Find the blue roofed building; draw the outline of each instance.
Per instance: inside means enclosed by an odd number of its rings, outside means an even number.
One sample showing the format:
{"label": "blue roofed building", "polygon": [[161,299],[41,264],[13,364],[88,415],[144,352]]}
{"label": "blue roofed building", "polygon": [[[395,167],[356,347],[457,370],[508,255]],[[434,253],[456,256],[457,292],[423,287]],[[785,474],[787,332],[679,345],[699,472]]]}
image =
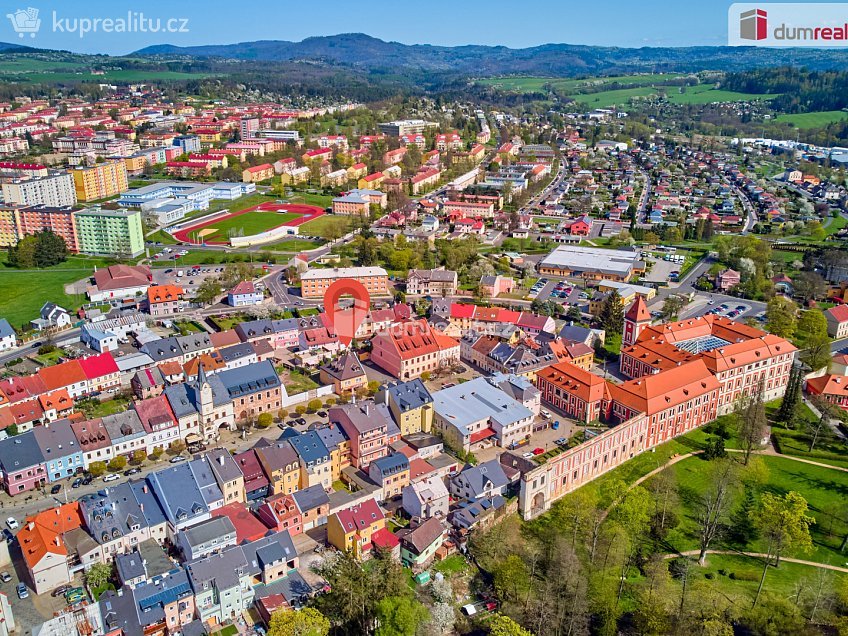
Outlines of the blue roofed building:
{"label": "blue roofed building", "polygon": [[403,488],[410,483],[410,464],[408,458],[400,452],[396,452],[390,455],[375,460],[369,464],[368,471],[369,478],[382,487],[383,500],[388,500],[401,495]]}
{"label": "blue roofed building", "polygon": [[297,436],[286,438],[300,458],[301,468],[301,485],[310,486],[319,486],[328,491],[332,485],[332,459],[330,451],[324,443],[317,431],[312,430],[304,432]]}

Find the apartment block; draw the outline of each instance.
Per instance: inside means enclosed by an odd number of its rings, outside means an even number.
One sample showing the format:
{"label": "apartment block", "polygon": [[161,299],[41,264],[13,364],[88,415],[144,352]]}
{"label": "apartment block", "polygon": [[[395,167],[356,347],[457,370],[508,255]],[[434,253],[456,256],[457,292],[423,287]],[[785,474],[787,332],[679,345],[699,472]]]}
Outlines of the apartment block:
{"label": "apartment block", "polygon": [[127,169],[124,161],[108,161],[94,166],[74,169],[72,173],[77,199],[81,201],[93,201],[115,196],[128,189]]}
{"label": "apartment block", "polygon": [[120,257],[137,256],[144,252],[144,235],[140,210],[109,210],[98,208],[92,208],[80,211],[76,215],[76,223],[79,251],[84,253]]}

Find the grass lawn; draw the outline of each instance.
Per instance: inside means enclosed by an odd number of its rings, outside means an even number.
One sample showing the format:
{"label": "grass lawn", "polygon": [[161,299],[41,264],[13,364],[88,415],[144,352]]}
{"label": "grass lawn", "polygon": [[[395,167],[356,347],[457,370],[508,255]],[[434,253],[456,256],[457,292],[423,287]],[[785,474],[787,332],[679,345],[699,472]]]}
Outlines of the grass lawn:
{"label": "grass lawn", "polygon": [[206,333],[206,330],[201,327],[197,322],[193,321],[181,321],[174,323],[175,328],[179,330],[182,335],[188,335],[192,333]]}
{"label": "grass lawn", "polygon": [[102,586],[92,588],[91,592],[95,600],[99,600],[100,596],[107,591],[113,591],[116,589],[113,583],[108,582]]}
{"label": "grass lawn", "polygon": [[773,119],[778,122],[787,123],[791,124],[798,128],[815,128],[824,127],[832,123],[838,122],[848,118],[848,112],[841,110],[828,111],[793,114],[785,114],[779,115]]}
{"label": "grass lawn", "polygon": [[328,230],[326,229],[337,225],[342,233],[346,233],[349,229],[352,219],[347,216],[340,216],[326,214],[305,223],[301,226],[299,230],[301,234],[309,236],[322,236]]}
{"label": "grass lawn", "polygon": [[813,450],[809,452],[810,436],[806,432],[789,430],[782,428],[774,427],[771,433],[776,440],[780,453],[791,456],[799,457],[831,465],[848,468],[848,447],[833,435],[828,435],[824,430],[820,435]]}
{"label": "grass lawn", "polygon": [[82,400],[77,404],[89,420],[115,414],[125,411],[129,403],[129,398],[117,397],[112,399],[101,402],[95,399],[86,400]]}
{"label": "grass lawn", "polygon": [[262,246],[263,250],[286,252],[296,252],[310,250],[320,247],[323,243],[319,241],[315,241],[297,238],[291,238],[293,239],[285,240],[280,242]]}
{"label": "grass lawn", "polygon": [[656,94],[656,90],[649,86],[610,90],[587,94],[576,94],[570,95],[574,100],[591,108],[608,108],[612,106],[626,104],[634,97],[644,97],[651,96]]}
{"label": "grass lawn", "polygon": [[[839,545],[848,528],[835,517],[848,496],[848,474],[831,469],[799,463],[790,459],[772,456],[760,456],[768,471],[763,490],[780,496],[790,491],[797,491],[808,500],[811,515],[816,518],[816,524],[810,529],[814,547],[809,554],[786,554],[808,560],[835,564],[845,560],[839,552]],[[713,463],[698,457],[692,457],[679,462],[668,468],[676,475],[680,498],[675,514],[680,524],[669,533],[666,540],[671,552],[698,549],[698,530],[697,517],[700,506],[700,497],[709,487]],[[762,539],[756,539],[745,545],[733,545],[726,541],[717,543],[711,547],[717,549],[730,549],[741,548],[748,551],[765,552],[767,547]],[[745,496],[740,488],[734,494],[734,501],[731,510],[735,510]],[[740,462],[742,457],[733,456]]]}
{"label": "grass lawn", "polygon": [[173,245],[179,243],[176,239],[168,233],[160,229],[146,237],[148,241],[161,243],[165,245]]}
{"label": "grass lawn", "polygon": [[323,194],[300,191],[295,191],[289,196],[284,198],[292,203],[300,203],[320,207],[325,209],[331,206],[333,197],[332,195]]}
{"label": "grass lawn", "polygon": [[443,574],[448,575],[465,571],[468,567],[468,564],[464,557],[458,554],[454,554],[449,556],[442,560],[435,563],[432,569]]}
{"label": "grass lawn", "polygon": [[225,331],[233,328],[237,325],[252,319],[247,316],[240,314],[239,315],[223,317],[224,316],[219,316],[211,317],[210,320],[217,326],[220,331]]}
{"label": "grass lawn", "polygon": [[318,388],[320,385],[309,376],[297,370],[284,370],[281,375],[281,382],[285,387],[288,394],[292,395]]}
{"label": "grass lawn", "polygon": [[825,221],[826,225],[825,229],[828,235],[831,235],[836,233],[847,225],[848,225],[848,219],[841,214],[835,217],[831,217]]}
{"label": "grass lawn", "polygon": [[667,94],[669,102],[679,104],[705,104],[717,102],[731,102],[746,101],[769,100],[775,98],[778,94],[757,94],[736,92],[713,88],[713,86],[708,84],[704,84],[694,87],[687,87],[684,93],[680,93],[676,87],[671,87],[667,90]]}
{"label": "grass lawn", "polygon": [[58,359],[64,355],[64,351],[60,348],[57,349],[49,353],[41,355],[40,354],[35,357],[37,361],[44,366],[50,366],[58,363]]}
{"label": "grass lawn", "polygon": [[217,632],[212,632],[217,636],[236,636],[238,630],[236,626],[232,625],[229,625]]}
{"label": "grass lawn", "polygon": [[536,92],[544,90],[547,84],[558,90],[573,92],[615,83],[639,86],[648,86],[679,77],[681,74],[671,73],[660,73],[658,74],[650,74],[572,79],[537,77],[501,77],[482,79],[478,83],[496,87],[507,91],[524,92]]}
{"label": "grass lawn", "polygon": [[4,317],[15,327],[34,319],[45,302],[49,300],[62,306],[69,311],[75,310],[87,300],[84,295],[67,295],[64,291],[64,285],[92,276],[95,265],[102,268],[110,263],[103,259],[80,256],[71,256],[65,262],[53,267],[43,269],[21,270],[5,265],[6,254],[4,252],[0,261],[0,317]]}
{"label": "grass lawn", "polygon": [[221,219],[203,230],[216,229],[214,233],[205,234],[202,239],[207,242],[216,241],[225,241],[232,235],[249,236],[261,233],[277,227],[289,221],[299,218],[300,215],[292,213],[282,213],[270,211],[252,211],[237,216]]}

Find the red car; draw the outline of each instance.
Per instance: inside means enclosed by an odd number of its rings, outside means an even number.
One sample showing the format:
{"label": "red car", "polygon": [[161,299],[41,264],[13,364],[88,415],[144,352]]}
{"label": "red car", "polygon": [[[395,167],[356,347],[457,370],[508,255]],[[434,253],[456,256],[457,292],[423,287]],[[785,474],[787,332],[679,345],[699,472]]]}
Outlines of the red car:
{"label": "red car", "polygon": [[540,455],[544,453],[545,452],[543,448],[538,447],[532,450],[533,455]]}

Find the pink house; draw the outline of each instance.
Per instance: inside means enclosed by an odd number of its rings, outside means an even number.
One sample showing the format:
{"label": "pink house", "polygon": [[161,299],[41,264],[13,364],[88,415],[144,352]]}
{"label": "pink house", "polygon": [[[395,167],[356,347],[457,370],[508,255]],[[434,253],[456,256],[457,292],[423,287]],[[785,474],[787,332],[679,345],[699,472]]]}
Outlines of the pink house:
{"label": "pink house", "polygon": [[505,277],[498,275],[484,275],[480,281],[480,292],[483,297],[488,297],[495,298],[501,294],[506,293],[511,293],[514,288],[514,280],[509,277]]}
{"label": "pink house", "polygon": [[716,288],[722,291],[726,291],[741,283],[741,276],[739,272],[731,269],[726,269],[718,274],[716,277]]}
{"label": "pink house", "polygon": [[41,450],[32,432],[29,432],[8,438],[0,443],[0,477],[2,477],[3,486],[8,494],[14,495],[43,486],[47,482],[46,464]]}

